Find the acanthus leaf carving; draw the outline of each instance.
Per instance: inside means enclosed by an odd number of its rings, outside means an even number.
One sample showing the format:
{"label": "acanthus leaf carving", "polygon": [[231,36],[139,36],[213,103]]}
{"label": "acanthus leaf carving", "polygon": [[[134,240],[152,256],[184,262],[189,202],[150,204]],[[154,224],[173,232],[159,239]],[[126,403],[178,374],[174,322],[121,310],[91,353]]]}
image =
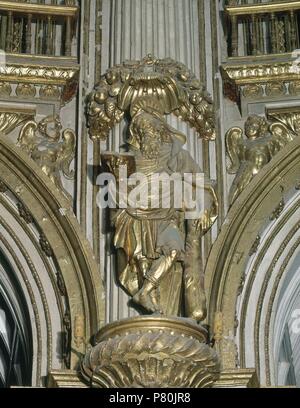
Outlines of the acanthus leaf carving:
{"label": "acanthus leaf carving", "polygon": [[[200,326],[195,325],[193,332],[187,332],[194,324],[190,321],[182,321],[179,325],[175,319],[151,318],[147,322],[146,317],[124,320],[112,330],[110,325],[102,329],[103,333],[110,331],[108,336],[100,336],[101,330],[96,337],[101,339],[92,349],[88,350],[81,364],[81,373],[84,379],[96,388],[158,388],[210,388],[219,377],[220,369],[220,363],[216,351],[209,346],[201,334],[204,329]],[[122,330],[126,325],[126,331]]]}
{"label": "acanthus leaf carving", "polygon": [[0,111],[0,129],[1,133],[7,135],[13,131],[14,129],[28,121],[32,119],[34,115],[34,113],[29,111],[28,112],[24,111],[20,111],[17,109],[1,108]]}

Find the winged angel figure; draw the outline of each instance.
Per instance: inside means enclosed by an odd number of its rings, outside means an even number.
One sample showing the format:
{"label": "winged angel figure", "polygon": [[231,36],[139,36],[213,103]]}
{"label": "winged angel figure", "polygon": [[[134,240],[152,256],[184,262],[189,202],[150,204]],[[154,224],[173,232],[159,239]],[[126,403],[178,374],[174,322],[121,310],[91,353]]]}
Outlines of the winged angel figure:
{"label": "winged angel figure", "polygon": [[17,145],[29,155],[41,168],[59,190],[70,200],[71,196],[64,189],[61,179],[61,173],[68,179],[74,179],[74,171],[69,169],[75,155],[76,137],[74,133],[71,129],[64,130],[61,136],[61,131],[62,127],[58,116],[50,116],[45,118],[37,124],[35,121],[29,121],[23,126],[18,139]]}
{"label": "winged angel figure", "polygon": [[237,174],[230,191],[229,197],[231,205],[234,202],[244,189],[259,172],[283,147],[297,136],[296,132],[291,132],[284,123],[276,122],[271,124],[264,118],[257,115],[251,115],[247,120],[245,124],[245,135],[247,139],[243,139],[243,130],[238,127],[234,127],[229,130],[226,135],[226,146],[228,155],[230,159],[231,163],[227,170],[231,174]]}

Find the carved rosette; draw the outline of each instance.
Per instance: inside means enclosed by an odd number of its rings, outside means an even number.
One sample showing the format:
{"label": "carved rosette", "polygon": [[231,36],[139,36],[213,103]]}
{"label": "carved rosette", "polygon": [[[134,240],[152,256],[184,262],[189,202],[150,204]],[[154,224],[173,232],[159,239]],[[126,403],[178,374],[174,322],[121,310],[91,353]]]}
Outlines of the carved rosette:
{"label": "carved rosette", "polygon": [[219,377],[220,368],[217,354],[207,343],[207,335],[206,330],[189,319],[179,318],[170,318],[154,316],[138,316],[107,325],[96,335],[96,345],[88,351],[81,365],[81,373],[86,381],[93,387],[100,388],[187,388],[198,388],[211,387]]}

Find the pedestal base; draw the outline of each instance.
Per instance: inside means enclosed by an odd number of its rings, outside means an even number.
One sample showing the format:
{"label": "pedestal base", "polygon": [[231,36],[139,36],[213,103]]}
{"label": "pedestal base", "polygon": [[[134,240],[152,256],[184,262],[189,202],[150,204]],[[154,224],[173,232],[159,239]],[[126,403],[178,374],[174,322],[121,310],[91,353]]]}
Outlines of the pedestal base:
{"label": "pedestal base", "polygon": [[259,383],[255,369],[240,369],[236,368],[236,369],[222,371],[220,377],[216,383],[214,383],[213,388],[258,388],[260,387]]}
{"label": "pedestal base", "polygon": [[88,387],[84,382],[80,375],[75,371],[65,369],[67,370],[54,370],[49,373],[47,384],[47,388],[88,388]]}
{"label": "pedestal base", "polygon": [[[297,388],[294,386],[279,387],[273,386],[261,386],[257,378],[256,371],[253,369],[233,369],[231,370],[222,371],[219,378],[212,386],[214,388]],[[83,380],[80,375],[76,371],[68,370],[55,370],[50,373],[48,379],[47,388],[88,388],[87,384]],[[11,387],[14,388],[31,388],[29,387]]]}
{"label": "pedestal base", "polygon": [[170,318],[158,316],[142,316],[123,320],[106,326],[96,335],[96,345],[86,354],[81,367],[81,374],[90,386],[101,388],[129,388],[133,387],[144,388],[158,387],[163,388],[194,388],[211,387],[219,377],[220,368],[217,354],[207,343],[207,334],[204,328],[196,324],[193,320],[181,318]]}

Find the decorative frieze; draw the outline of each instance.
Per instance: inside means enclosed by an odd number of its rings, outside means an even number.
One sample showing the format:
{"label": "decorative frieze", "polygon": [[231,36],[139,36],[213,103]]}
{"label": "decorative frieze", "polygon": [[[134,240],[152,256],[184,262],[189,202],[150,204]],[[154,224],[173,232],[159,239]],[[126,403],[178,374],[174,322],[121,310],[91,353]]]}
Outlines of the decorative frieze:
{"label": "decorative frieze", "polygon": [[48,98],[55,99],[63,105],[69,102],[76,95],[79,77],[79,66],[74,58],[69,58],[43,57],[31,56],[30,61],[27,56],[6,54],[6,63],[0,65],[0,96],[6,98],[16,98],[20,99],[25,98]]}
{"label": "decorative frieze", "polygon": [[222,65],[221,70],[224,86],[224,95],[235,102],[239,101],[241,97],[248,99],[258,99],[262,98],[295,95],[300,94],[300,83],[299,78],[300,68],[296,62],[292,59],[291,54],[284,54],[275,59],[270,56],[265,57],[229,58],[227,63]]}

